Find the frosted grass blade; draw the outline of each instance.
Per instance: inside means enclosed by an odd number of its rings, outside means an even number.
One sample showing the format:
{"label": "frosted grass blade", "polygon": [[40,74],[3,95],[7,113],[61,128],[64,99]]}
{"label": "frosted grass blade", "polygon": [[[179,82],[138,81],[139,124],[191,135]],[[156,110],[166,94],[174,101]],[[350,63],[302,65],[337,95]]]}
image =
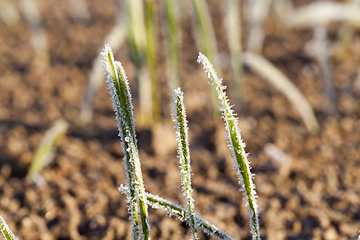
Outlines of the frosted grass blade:
{"label": "frosted grass blade", "polygon": [[222,79],[218,78],[217,74],[213,66],[203,53],[199,53],[198,62],[203,64],[205,72],[207,73],[210,80],[209,83],[216,91],[220,104],[219,108],[222,113],[222,118],[224,119],[228,143],[237,167],[238,169],[238,174],[240,179],[239,184],[242,185],[241,191],[244,191],[244,199],[249,210],[250,228],[253,240],[260,240],[260,234],[258,216],[258,207],[256,198],[255,185],[253,182],[253,176],[250,171],[250,165],[247,159],[247,155],[244,150],[245,146],[242,139],[238,125],[238,121],[231,107],[227,96],[224,90],[226,89],[222,84]]}
{"label": "frosted grass blade", "polygon": [[270,82],[284,94],[298,110],[308,130],[312,134],[316,134],[320,130],[318,122],[309,103],[303,95],[289,79],[267,60],[263,57],[257,54],[250,52],[245,52],[243,55],[243,62],[256,72],[262,76]]}
{"label": "frosted grass blade", "polygon": [[[105,45],[105,48],[102,54],[104,59],[104,66],[107,77],[107,81],[113,103],[114,108],[118,122],[119,133],[124,154],[124,158],[123,163],[125,167],[127,178],[127,185],[130,190],[129,199],[128,200],[130,205],[129,210],[131,215],[132,227],[132,235],[133,239],[138,239],[142,238],[146,239],[150,239],[150,230],[146,199],[140,161],[138,152],[133,113],[133,107],[131,101],[131,96],[129,87],[127,77],[121,63],[114,60],[112,51],[109,45]],[[141,223],[142,229],[139,229],[138,221],[139,211],[140,213]]]}
{"label": "frosted grass blade", "polygon": [[2,233],[2,234],[6,240],[18,240],[18,239],[11,230],[8,226],[5,220],[1,214],[0,217],[0,229]]}
{"label": "frosted grass blade", "polygon": [[195,220],[195,211],[194,200],[192,196],[193,191],[191,187],[191,173],[190,156],[188,140],[188,129],[185,109],[183,97],[183,92],[177,87],[173,96],[175,101],[174,104],[175,109],[173,111],[173,119],[176,125],[175,127],[176,139],[178,143],[178,154],[180,166],[180,170],[182,190],[185,198],[187,209],[187,218],[189,221],[192,232],[192,237],[194,240],[199,238],[197,231],[197,224]]}

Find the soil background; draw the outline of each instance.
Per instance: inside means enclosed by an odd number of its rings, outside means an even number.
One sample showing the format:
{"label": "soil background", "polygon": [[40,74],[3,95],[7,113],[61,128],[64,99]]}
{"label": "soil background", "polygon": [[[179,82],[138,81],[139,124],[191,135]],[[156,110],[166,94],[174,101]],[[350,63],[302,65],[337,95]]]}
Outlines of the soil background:
{"label": "soil background", "polygon": [[[19,24],[11,28],[0,22],[0,210],[11,228],[20,239],[131,239],[131,232],[126,197],[117,192],[119,185],[126,182],[122,159],[123,155],[118,136],[117,124],[108,92],[104,83],[94,99],[94,115],[91,124],[83,131],[79,125],[79,112],[93,62],[103,45],[104,38],[115,24],[115,17],[119,11],[111,0],[85,1],[91,17],[88,21],[77,22],[72,18],[69,2],[37,0],[42,18],[42,26],[48,41],[48,62],[37,58],[31,43],[31,34],[23,17]],[[265,38],[262,54],[292,80],[312,106],[321,127],[320,134],[310,135],[294,106],[272,85],[246,68],[244,73],[246,98],[245,110],[239,114],[239,124],[254,173],[260,211],[260,224],[262,239],[274,240],[327,239],[357,239],[360,227],[360,81],[359,75],[360,36],[357,28],[347,53],[338,55],[336,43],[341,23],[330,24],[327,29],[331,48],[338,114],[330,116],[325,113],[326,103],[317,62],[304,51],[314,35],[311,28],[293,29],[287,27],[272,10],[264,23]],[[205,73],[196,61],[198,55],[190,21],[183,21],[182,29],[181,77],[189,123],[190,150],[193,175],[192,180],[197,213],[237,239],[251,239],[245,205],[232,159],[225,138],[223,122],[212,117],[210,96]],[[141,160],[146,190],[179,204],[183,204],[174,130],[169,105],[172,100],[167,91],[166,70],[162,34],[159,29],[159,75],[163,120],[149,131],[136,123]],[[41,187],[26,178],[27,170],[46,131],[57,120],[62,118],[70,123],[69,131],[57,149],[54,159],[40,172],[45,184]],[[190,230],[184,223],[157,210],[149,209],[152,239],[191,239]],[[220,0],[210,0],[209,5],[216,31],[225,84],[229,83],[229,57]],[[130,85],[134,86],[136,72],[130,57],[128,45],[124,44],[114,57],[122,62],[129,77]],[[248,22],[243,17],[243,46],[246,42]],[[294,2],[297,7],[312,2],[299,0]],[[267,153],[275,146],[280,154]],[[205,235],[200,231],[201,239],[214,239]],[[20,2],[14,1],[18,10]]]}

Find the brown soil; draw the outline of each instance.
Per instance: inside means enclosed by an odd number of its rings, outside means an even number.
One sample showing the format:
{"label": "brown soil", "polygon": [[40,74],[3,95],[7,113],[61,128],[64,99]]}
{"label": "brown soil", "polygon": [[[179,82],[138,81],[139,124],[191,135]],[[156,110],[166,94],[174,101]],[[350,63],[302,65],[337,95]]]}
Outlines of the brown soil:
{"label": "brown soil", "polygon": [[[116,9],[111,1],[87,1],[92,18],[87,22],[74,23],[67,1],[52,1],[38,0],[43,20],[43,27],[49,43],[49,64],[36,59],[27,26],[24,21],[11,29],[0,23],[0,212],[20,239],[130,239],[131,235],[126,198],[118,192],[118,186],[125,181],[121,147],[117,136],[118,131],[107,89],[104,84],[95,97],[93,121],[84,132],[79,127],[79,111],[91,68],[106,35],[114,25]],[[356,239],[360,226],[360,81],[358,77],[360,54],[360,36],[356,32],[348,55],[333,58],[338,114],[330,117],[324,113],[326,101],[322,93],[322,84],[317,63],[304,53],[305,44],[312,38],[312,30],[288,29],[273,12],[264,24],[266,33],[263,55],[288,76],[310,102],[320,123],[321,132],[313,137],[308,133],[297,111],[281,93],[266,81],[246,69],[245,73],[246,91],[246,108],[239,116],[239,123],[252,166],[259,197],[261,234],[263,239],[273,240],[288,239]],[[239,191],[238,178],[225,140],[223,123],[219,120],[212,120],[209,91],[202,68],[196,61],[197,52],[189,21],[183,24],[182,81],[188,117],[195,206],[200,215],[237,239],[251,239],[243,196]],[[141,162],[147,191],[168,199],[178,204],[183,204],[176,152],[175,136],[171,119],[167,117],[151,131],[137,126]],[[46,183],[42,188],[25,178],[34,153],[47,129],[59,118],[65,118],[70,124],[69,132],[58,148],[54,160],[40,173]],[[189,228],[178,220],[167,216],[162,211],[149,209],[152,239],[191,239]],[[221,55],[227,60],[228,51],[221,13],[221,1],[210,1]],[[135,73],[126,44],[114,56],[122,61],[129,76],[130,82],[134,81]],[[269,142],[289,156],[282,162],[272,159],[264,150]],[[167,93],[166,78],[164,73],[161,77],[163,115],[168,116],[170,98]],[[334,44],[341,24],[335,24],[328,27],[330,41]],[[223,76],[228,84],[228,61],[223,60]],[[160,72],[165,73],[164,60],[160,58]],[[201,233],[201,239],[213,239]],[[297,6],[310,1],[296,1]]]}

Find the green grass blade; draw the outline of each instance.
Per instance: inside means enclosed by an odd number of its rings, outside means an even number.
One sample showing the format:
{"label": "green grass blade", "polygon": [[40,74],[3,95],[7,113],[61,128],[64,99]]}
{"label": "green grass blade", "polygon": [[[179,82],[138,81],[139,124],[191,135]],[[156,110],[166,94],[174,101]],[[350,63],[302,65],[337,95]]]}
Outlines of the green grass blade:
{"label": "green grass blade", "polygon": [[[186,209],[168,200],[162,198],[156,195],[146,192],[147,202],[150,207],[157,209],[162,210],[170,216],[174,216],[183,221],[190,222],[188,218],[187,211]],[[219,239],[228,240],[232,240],[233,238],[224,232],[214,225],[205,220],[196,214],[195,216],[198,227],[208,234]],[[120,186],[119,191],[123,194],[129,194],[128,188]]]}
{"label": "green grass blade", "polygon": [[199,239],[197,231],[197,224],[195,220],[195,211],[194,200],[192,196],[193,191],[191,187],[191,172],[190,157],[188,139],[188,129],[185,109],[183,97],[183,92],[178,88],[173,96],[175,101],[174,105],[175,109],[173,111],[173,119],[176,125],[175,127],[176,131],[176,137],[178,144],[178,154],[180,165],[181,182],[182,186],[183,193],[186,201],[187,209],[187,218],[189,221],[192,232],[192,239]]}
{"label": "green grass blade", "polygon": [[[111,97],[118,122],[119,134],[121,141],[124,154],[124,161],[123,161],[126,171],[127,181],[130,191],[129,198],[130,206],[129,210],[131,215],[133,234],[133,239],[140,239],[138,238],[150,239],[150,231],[145,192],[141,170],[141,166],[138,152],[133,113],[133,107],[131,101],[131,96],[127,77],[121,63],[114,60],[112,51],[109,45],[105,45],[105,48],[103,52],[105,71],[107,75],[107,79],[108,87],[110,90]],[[139,208],[142,229],[138,229],[138,210]]]}
{"label": "green grass blade", "polygon": [[58,120],[46,133],[40,145],[37,150],[33,159],[27,175],[29,177],[33,176],[33,174],[39,173],[43,168],[44,167],[50,162],[54,155],[54,151],[56,146],[66,134],[68,127],[68,123],[64,120]]}
{"label": "green grass blade", "polygon": [[0,216],[0,229],[3,235],[6,240],[18,240],[18,239],[11,230],[8,226],[5,220],[1,214]]}
{"label": "green grass blade", "polygon": [[244,149],[245,145],[243,142],[238,125],[238,121],[231,107],[225,92],[224,93],[225,88],[222,84],[222,79],[218,78],[217,74],[213,66],[207,58],[201,53],[199,53],[198,62],[203,64],[205,71],[208,75],[210,85],[216,90],[218,98],[221,104],[219,108],[222,113],[222,117],[225,121],[225,125],[229,146],[238,169],[238,174],[240,178],[240,184],[245,195],[244,199],[248,207],[249,213],[251,232],[254,240],[260,240],[260,234],[258,216],[258,207],[256,197],[255,186],[253,182],[253,176],[250,171],[250,165],[247,159],[247,155]]}

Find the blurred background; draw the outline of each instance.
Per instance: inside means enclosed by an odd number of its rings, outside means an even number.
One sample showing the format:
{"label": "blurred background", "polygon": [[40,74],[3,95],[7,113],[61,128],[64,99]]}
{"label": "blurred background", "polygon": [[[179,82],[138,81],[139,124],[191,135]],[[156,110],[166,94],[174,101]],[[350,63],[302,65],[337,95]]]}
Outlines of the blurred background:
{"label": "blurred background", "polygon": [[[179,204],[184,204],[176,154],[176,141],[171,116],[173,88],[182,87],[189,123],[190,154],[193,174],[192,181],[197,214],[237,239],[251,239],[247,212],[225,136],[223,123],[217,108],[219,104],[207,83],[207,75],[196,61],[199,51],[207,55],[228,88],[227,93],[239,118],[239,125],[254,172],[260,210],[260,227],[262,239],[329,239],[357,239],[360,228],[360,10],[360,1],[264,0],[102,0],[74,0],[56,1],[34,0],[0,0],[0,212],[19,239],[132,239],[125,195],[118,193],[118,186],[125,181],[122,153],[115,117],[103,72],[100,54],[106,42],[114,49],[115,59],[122,62],[129,79],[133,100],[139,149],[146,190]],[[190,229],[182,222],[158,210],[149,209],[152,239],[191,239]],[[201,233],[201,239],[214,239]]]}

